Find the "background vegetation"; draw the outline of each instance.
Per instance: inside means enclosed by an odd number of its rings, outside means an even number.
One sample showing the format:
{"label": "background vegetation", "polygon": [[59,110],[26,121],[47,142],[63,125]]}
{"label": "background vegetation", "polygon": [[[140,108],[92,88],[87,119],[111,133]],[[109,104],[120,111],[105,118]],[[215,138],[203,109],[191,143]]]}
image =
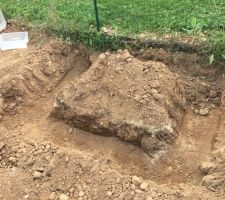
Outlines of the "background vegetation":
{"label": "background vegetation", "polygon": [[[116,31],[120,35],[134,35],[144,32],[153,32],[158,34],[175,33],[180,33],[190,35],[204,34],[207,39],[207,44],[206,53],[213,56],[216,59],[225,60],[225,0],[219,0],[145,0],[98,0],[101,27],[109,27]],[[0,5],[8,19],[13,19],[26,20],[36,27],[41,27],[46,26],[60,31],[73,32],[77,31],[83,36],[79,36],[79,40],[92,45],[101,42],[112,42],[116,40],[114,36],[113,41],[109,41],[98,34],[90,37],[86,34],[95,32],[95,19],[92,0],[1,0]]]}

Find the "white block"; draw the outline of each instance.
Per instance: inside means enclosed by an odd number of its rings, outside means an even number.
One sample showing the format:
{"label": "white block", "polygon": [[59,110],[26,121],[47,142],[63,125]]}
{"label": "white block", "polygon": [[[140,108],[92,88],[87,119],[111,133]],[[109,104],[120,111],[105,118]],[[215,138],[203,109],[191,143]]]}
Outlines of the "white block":
{"label": "white block", "polygon": [[28,36],[28,32],[14,32],[10,33],[2,33],[0,36],[0,48],[1,50],[18,49],[23,48],[27,48],[27,45],[29,41]]}
{"label": "white block", "polygon": [[7,24],[4,16],[1,10],[0,11],[0,32],[6,28]]}

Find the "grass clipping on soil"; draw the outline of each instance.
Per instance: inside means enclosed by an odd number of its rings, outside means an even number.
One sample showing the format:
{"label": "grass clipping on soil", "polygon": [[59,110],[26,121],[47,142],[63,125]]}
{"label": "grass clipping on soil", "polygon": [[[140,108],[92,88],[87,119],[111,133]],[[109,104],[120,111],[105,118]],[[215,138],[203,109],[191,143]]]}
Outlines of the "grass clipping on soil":
{"label": "grass clipping on soil", "polygon": [[172,143],[176,137],[177,129],[182,120],[185,102],[184,94],[184,90],[178,75],[171,72],[165,64],[158,62],[142,62],[132,57],[127,50],[119,50],[115,55],[108,52],[100,55],[93,65],[83,74],[78,82],[70,83],[60,91],[55,101],[51,115],[56,118],[61,119],[73,126],[86,130],[96,134],[108,136],[115,135],[124,141],[131,142],[140,146],[150,154],[158,151],[164,149],[167,145]]}

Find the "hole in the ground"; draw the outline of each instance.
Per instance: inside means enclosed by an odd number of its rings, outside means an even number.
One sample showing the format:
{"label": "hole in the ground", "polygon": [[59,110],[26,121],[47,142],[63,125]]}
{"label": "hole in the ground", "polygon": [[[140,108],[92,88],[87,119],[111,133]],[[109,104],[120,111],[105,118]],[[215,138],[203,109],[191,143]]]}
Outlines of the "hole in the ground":
{"label": "hole in the ground", "polygon": [[[131,56],[126,52],[121,52],[116,55],[107,53],[102,55],[93,62],[94,68],[85,72],[88,67],[87,63],[90,59],[82,58],[82,62],[77,61],[78,58],[72,53],[69,62],[65,65],[70,66],[62,73],[57,73],[52,75],[49,81],[54,89],[47,94],[41,91],[39,95],[43,95],[43,99],[32,100],[35,102],[36,110],[28,109],[22,116],[27,119],[27,124],[21,123],[22,130],[29,134],[36,134],[36,138],[41,137],[39,132],[43,133],[49,131],[42,126],[50,110],[52,97],[60,90],[62,95],[58,95],[59,102],[65,105],[74,104],[71,106],[63,109],[56,113],[56,118],[64,119],[73,126],[78,127],[96,134],[109,137],[99,139],[104,143],[103,141],[117,136],[124,141],[140,146],[151,154],[157,155],[168,149],[168,152],[158,159],[150,159],[155,162],[151,172],[156,179],[163,183],[171,181],[174,182],[180,182],[199,180],[198,166],[200,161],[206,159],[200,150],[204,151],[207,156],[210,152],[211,146],[209,144],[216,128],[212,125],[217,121],[218,117],[214,112],[214,106],[218,106],[220,103],[221,90],[217,83],[219,79],[215,82],[217,76],[211,68],[209,71],[196,66],[195,72],[191,73],[192,66],[182,66],[181,60],[176,67],[175,62],[166,66],[159,62],[153,63],[146,59],[145,62],[140,62]],[[87,137],[80,132],[79,138],[74,138],[78,144],[80,139],[84,145],[88,143],[86,138],[98,138],[94,135]],[[60,57],[55,56],[53,60],[56,68],[60,65],[61,69],[65,69]],[[117,150],[114,156],[122,159],[127,155]],[[7,102],[15,101],[16,95],[11,95],[6,96]],[[199,110],[207,108],[207,113],[204,111],[207,117],[199,116]],[[68,142],[64,139],[68,136],[68,133],[59,138],[62,145]],[[185,106],[189,107],[194,106],[190,113],[185,113]],[[183,102],[182,98],[186,98],[190,94],[190,100]],[[128,154],[135,154],[133,150],[125,152]],[[174,79],[181,80],[177,86]],[[102,145],[102,151],[107,148],[107,145]],[[55,77],[61,80],[56,84]],[[120,142],[122,150],[125,143]],[[143,154],[136,154],[137,157],[140,155],[146,159]],[[147,126],[148,124],[155,125],[159,127]],[[201,62],[193,61],[191,65]],[[200,160],[195,159],[196,153]],[[34,123],[29,121],[34,118]],[[101,67],[107,67],[106,71]],[[150,122],[149,118],[155,120]],[[60,129],[57,136],[61,134]],[[116,145],[110,148],[117,148]],[[177,133],[181,133],[178,138]],[[93,144],[93,149],[97,147]],[[196,115],[193,111],[197,110]],[[54,56],[54,52],[50,55]],[[84,71],[85,75],[81,75]],[[185,119],[183,123],[183,115]],[[72,147],[76,148],[76,144]],[[193,178],[195,175],[197,179]]]}

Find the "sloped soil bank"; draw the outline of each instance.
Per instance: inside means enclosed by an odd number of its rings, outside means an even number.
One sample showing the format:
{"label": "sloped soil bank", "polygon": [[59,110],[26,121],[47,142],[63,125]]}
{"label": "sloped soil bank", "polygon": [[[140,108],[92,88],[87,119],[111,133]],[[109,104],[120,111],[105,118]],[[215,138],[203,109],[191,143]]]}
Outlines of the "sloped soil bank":
{"label": "sloped soil bank", "polygon": [[45,200],[50,199],[77,199],[81,200],[94,199],[118,199],[122,200],[133,199],[139,200],[204,199],[224,199],[224,125],[223,121],[224,99],[224,80],[223,75],[218,67],[210,67],[195,55],[177,53],[172,55],[162,50],[149,49],[145,51],[131,54],[126,50],[115,52],[108,52],[101,54],[91,53],[83,47],[74,45],[55,39],[41,39],[33,37],[29,49],[0,52],[0,116],[0,199],[18,200],[23,199]]}

